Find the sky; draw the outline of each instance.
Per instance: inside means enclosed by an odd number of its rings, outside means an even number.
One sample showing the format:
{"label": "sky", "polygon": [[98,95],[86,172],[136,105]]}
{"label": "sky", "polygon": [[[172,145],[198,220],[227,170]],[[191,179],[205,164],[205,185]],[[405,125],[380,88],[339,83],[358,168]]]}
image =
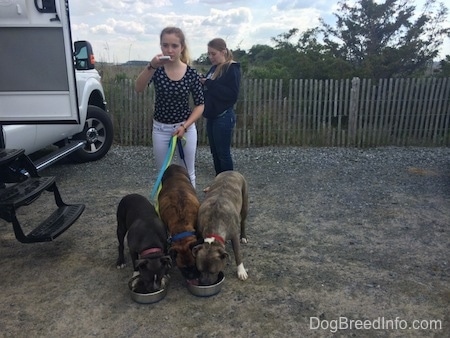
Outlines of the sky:
{"label": "sky", "polygon": [[[301,32],[307,29],[319,26],[319,18],[323,18],[325,22],[334,26],[337,18],[333,15],[339,7],[338,0],[216,0],[89,0],[69,0],[72,34],[74,40],[87,40],[92,43],[97,61],[117,63],[123,63],[129,60],[149,60],[160,52],[159,35],[162,29],[167,26],[176,26],[182,29],[185,34],[192,59],[197,59],[201,54],[206,53],[208,41],[216,37],[224,38],[229,49],[249,50],[253,46],[259,44],[273,46],[272,38],[296,28]],[[450,53],[450,39],[447,38],[440,54],[441,58]],[[421,9],[425,0],[414,0],[417,10]]]}

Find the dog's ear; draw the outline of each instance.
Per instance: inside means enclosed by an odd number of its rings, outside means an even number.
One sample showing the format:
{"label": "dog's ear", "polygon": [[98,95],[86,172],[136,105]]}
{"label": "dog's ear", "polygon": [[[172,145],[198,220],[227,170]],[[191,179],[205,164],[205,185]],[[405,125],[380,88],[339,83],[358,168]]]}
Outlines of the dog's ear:
{"label": "dog's ear", "polygon": [[204,239],[202,238],[198,239],[196,242],[192,242],[189,246],[190,250],[191,250],[196,246],[204,243]]}
{"label": "dog's ear", "polygon": [[194,259],[197,255],[198,251],[202,249],[203,248],[203,244],[199,244],[195,246],[194,246],[191,251],[192,251],[192,253],[194,257]]}
{"label": "dog's ear", "polygon": [[219,252],[220,256],[221,261],[222,260],[229,259],[229,254],[223,249],[222,248]]}
{"label": "dog's ear", "polygon": [[136,268],[139,268],[146,265],[147,264],[147,260],[143,259],[140,259],[136,260]]}
{"label": "dog's ear", "polygon": [[170,247],[168,251],[168,253],[170,256],[173,262],[174,261],[175,261],[177,256],[177,252],[178,253],[173,247]]}
{"label": "dog's ear", "polygon": [[167,266],[167,268],[171,268],[172,266],[172,260],[170,256],[165,256],[161,257],[161,264],[165,266]]}

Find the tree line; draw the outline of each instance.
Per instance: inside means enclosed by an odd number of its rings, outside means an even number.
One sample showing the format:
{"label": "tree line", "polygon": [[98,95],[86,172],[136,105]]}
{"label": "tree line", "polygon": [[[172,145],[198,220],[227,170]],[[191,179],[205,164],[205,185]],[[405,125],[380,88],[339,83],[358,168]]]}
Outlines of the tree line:
{"label": "tree line", "polygon": [[[336,19],[335,25],[330,25],[321,18],[319,26],[301,32],[296,27],[271,39],[275,46],[255,45],[246,51],[239,48],[232,50],[234,58],[241,63],[244,76],[251,78],[290,79],[294,78],[311,79],[335,79],[359,77],[376,79],[402,77],[420,77],[427,76],[450,77],[450,55],[446,55],[442,60],[435,62],[445,39],[450,38],[450,28],[447,21],[448,9],[443,3],[436,0],[427,0],[423,8],[418,10],[411,0],[387,0],[383,2],[370,0],[361,0],[353,1],[343,0],[338,3],[338,8],[334,15]],[[207,54],[203,54],[195,61],[199,67],[210,65]]]}

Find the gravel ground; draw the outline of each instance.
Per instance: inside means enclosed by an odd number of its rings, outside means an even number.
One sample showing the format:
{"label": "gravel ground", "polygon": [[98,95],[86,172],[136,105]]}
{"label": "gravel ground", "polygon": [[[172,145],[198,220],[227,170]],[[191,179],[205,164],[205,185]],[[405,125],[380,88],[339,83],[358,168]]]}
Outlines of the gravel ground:
{"label": "gravel ground", "polygon": [[[94,163],[57,165],[45,170],[43,176],[55,175],[64,200],[69,203],[86,203],[86,211],[71,228],[51,243],[21,244],[15,240],[10,224],[0,220],[0,290],[0,337],[281,337],[331,337],[340,322],[336,336],[375,337],[449,337],[450,271],[449,265],[450,183],[450,148],[399,148],[393,147],[369,149],[325,148],[267,148],[233,149],[236,167],[248,180],[250,192],[250,210],[247,225],[248,243],[241,248],[250,279],[244,282],[237,280],[231,247],[227,246],[232,258],[225,272],[225,282],[221,293],[210,298],[198,298],[189,294],[178,270],[172,269],[168,295],[159,303],[148,305],[134,304],[126,290],[132,267],[116,270],[117,247],[115,211],[118,203],[124,195],[136,192],[148,196],[158,175],[149,148],[115,146],[103,160]],[[208,149],[203,147],[198,149],[197,168],[197,190],[201,201],[203,195],[201,191],[213,177],[212,161]],[[49,212],[51,196],[44,196],[28,207],[22,208],[19,216],[24,224],[34,223]],[[362,321],[372,329],[361,329]],[[422,326],[421,330],[412,329],[413,324]]]}

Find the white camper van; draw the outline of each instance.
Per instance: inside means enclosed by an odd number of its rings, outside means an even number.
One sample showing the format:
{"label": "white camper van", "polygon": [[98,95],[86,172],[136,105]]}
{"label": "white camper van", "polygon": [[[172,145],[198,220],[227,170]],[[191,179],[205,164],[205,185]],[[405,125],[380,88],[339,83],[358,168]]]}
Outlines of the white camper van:
{"label": "white camper van", "polygon": [[[113,122],[107,111],[105,98],[100,76],[93,66],[95,62],[91,45],[86,40],[72,43],[68,0],[9,0],[0,2],[0,213],[0,218],[12,223],[17,239],[26,243],[52,240],[70,226],[81,215],[85,205],[67,205],[62,200],[55,183],[56,179],[38,176],[41,170],[62,158],[68,156],[77,161],[93,161],[102,158],[109,150],[113,141]],[[58,208],[49,218],[28,234],[22,229],[16,216],[16,208],[30,204],[45,190],[53,191]],[[44,156],[31,159],[30,155],[44,148],[52,148],[52,153],[46,152]]]}

